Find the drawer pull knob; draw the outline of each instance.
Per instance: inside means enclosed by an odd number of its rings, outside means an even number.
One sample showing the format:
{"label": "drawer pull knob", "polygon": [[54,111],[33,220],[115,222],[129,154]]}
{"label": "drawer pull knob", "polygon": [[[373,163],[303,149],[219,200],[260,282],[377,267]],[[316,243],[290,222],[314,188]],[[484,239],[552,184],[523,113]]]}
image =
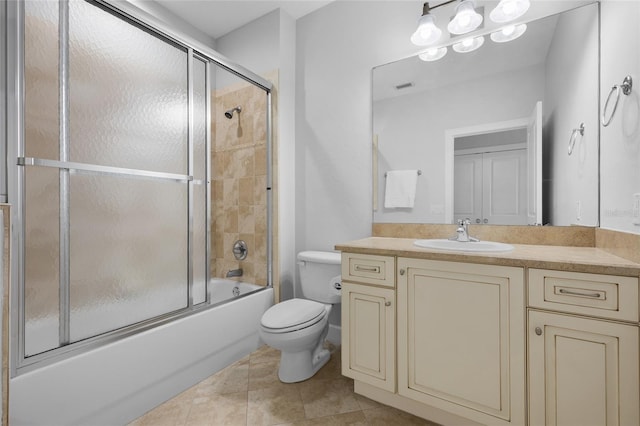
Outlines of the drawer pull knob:
{"label": "drawer pull knob", "polygon": [[390,305],[391,307],[391,302],[390,301],[386,301],[385,304],[385,306],[389,307]]}
{"label": "drawer pull knob", "polygon": [[540,327],[536,327],[534,331],[535,331],[535,334],[539,336],[542,335],[542,329]]}
{"label": "drawer pull knob", "polygon": [[378,266],[370,266],[356,265],[355,268],[356,271],[371,272],[375,273],[379,273],[380,271],[380,267]]}
{"label": "drawer pull knob", "polygon": [[558,291],[559,293],[567,295],[579,296],[583,297],[596,298],[600,299],[602,294],[598,293],[588,293],[578,292],[561,288]]}
{"label": "drawer pull knob", "polygon": [[404,275],[405,273],[405,269],[400,269],[399,272],[400,275]]}

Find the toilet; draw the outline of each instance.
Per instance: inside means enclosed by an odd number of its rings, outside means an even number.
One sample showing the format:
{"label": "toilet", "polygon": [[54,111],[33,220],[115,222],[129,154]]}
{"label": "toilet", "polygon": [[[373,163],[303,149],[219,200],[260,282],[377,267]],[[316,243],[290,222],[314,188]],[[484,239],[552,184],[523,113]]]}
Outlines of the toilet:
{"label": "toilet", "polygon": [[280,365],[278,375],[281,382],[290,383],[303,381],[311,377],[328,362],[330,355],[329,351],[323,347],[329,328],[329,315],[333,305],[341,303],[341,266],[341,256],[337,252],[305,251],[299,253],[297,257],[300,274],[300,280],[303,298],[295,298],[274,305],[263,314],[261,321],[260,336],[266,344],[281,351]]}

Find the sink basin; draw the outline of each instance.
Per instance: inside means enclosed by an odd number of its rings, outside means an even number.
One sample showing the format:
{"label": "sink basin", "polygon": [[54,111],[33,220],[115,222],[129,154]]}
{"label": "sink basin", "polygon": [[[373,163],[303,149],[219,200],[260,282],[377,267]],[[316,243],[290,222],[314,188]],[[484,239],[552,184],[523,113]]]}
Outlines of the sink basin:
{"label": "sink basin", "polygon": [[414,241],[414,245],[425,248],[441,250],[475,252],[505,252],[513,250],[513,246],[505,243],[486,241],[466,242],[444,239],[423,239]]}

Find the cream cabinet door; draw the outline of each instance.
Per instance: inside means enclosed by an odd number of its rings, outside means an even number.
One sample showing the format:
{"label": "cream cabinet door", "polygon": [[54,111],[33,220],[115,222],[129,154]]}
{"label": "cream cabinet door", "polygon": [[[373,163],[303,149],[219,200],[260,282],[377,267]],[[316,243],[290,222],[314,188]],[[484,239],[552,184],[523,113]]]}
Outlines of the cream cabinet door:
{"label": "cream cabinet door", "polygon": [[637,326],[530,310],[529,315],[529,363],[530,425],[588,426],[595,425],[620,426],[640,424],[639,405],[639,331]]}
{"label": "cream cabinet door", "polygon": [[413,399],[484,424],[524,424],[526,420],[525,403],[525,339],[524,272],[522,268],[504,267],[400,258],[398,262],[398,393]]}
{"label": "cream cabinet door", "polygon": [[395,290],[344,282],[342,288],[342,374],[346,376],[375,386],[391,392],[395,392]]}

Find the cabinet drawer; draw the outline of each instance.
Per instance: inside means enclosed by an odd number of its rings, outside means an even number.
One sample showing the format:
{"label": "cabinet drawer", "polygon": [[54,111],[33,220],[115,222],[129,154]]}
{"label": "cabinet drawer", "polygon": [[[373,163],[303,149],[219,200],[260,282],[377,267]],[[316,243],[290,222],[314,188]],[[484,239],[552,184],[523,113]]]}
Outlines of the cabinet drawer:
{"label": "cabinet drawer", "polygon": [[360,254],[342,253],[342,279],[344,280],[384,286],[389,287],[395,287],[395,258],[390,256],[383,256]]}
{"label": "cabinet drawer", "polygon": [[569,272],[535,269],[530,269],[528,288],[530,306],[545,309],[620,320],[637,322],[639,318],[638,305],[638,278],[595,274]]}

